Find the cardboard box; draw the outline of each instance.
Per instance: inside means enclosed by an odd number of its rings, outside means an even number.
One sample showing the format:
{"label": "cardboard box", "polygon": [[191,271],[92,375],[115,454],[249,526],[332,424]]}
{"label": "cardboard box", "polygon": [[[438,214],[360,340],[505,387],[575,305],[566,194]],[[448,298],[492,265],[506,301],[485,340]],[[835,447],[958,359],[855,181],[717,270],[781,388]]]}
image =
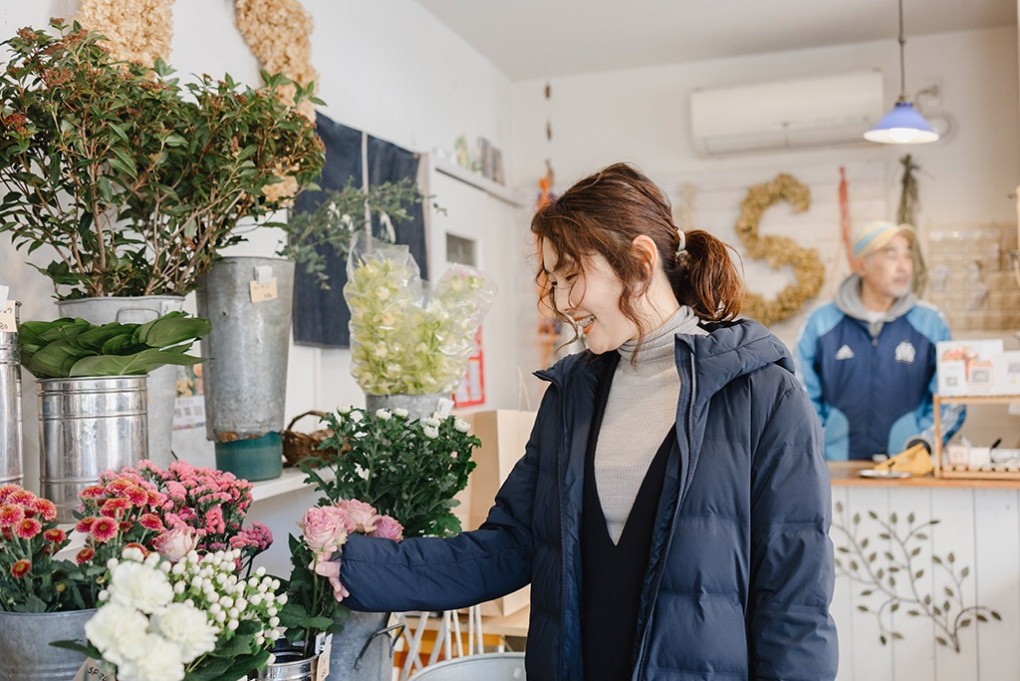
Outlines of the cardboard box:
{"label": "cardboard box", "polygon": [[[523,455],[534,424],[536,413],[531,411],[509,410],[490,410],[458,415],[471,423],[471,432],[481,440],[481,445],[473,451],[472,457],[477,465],[470,475],[468,487],[456,498],[462,503],[453,510],[460,519],[465,530],[477,529],[484,521],[499,489],[517,462]],[[506,616],[526,607],[530,600],[530,586],[482,605],[482,616]]]}

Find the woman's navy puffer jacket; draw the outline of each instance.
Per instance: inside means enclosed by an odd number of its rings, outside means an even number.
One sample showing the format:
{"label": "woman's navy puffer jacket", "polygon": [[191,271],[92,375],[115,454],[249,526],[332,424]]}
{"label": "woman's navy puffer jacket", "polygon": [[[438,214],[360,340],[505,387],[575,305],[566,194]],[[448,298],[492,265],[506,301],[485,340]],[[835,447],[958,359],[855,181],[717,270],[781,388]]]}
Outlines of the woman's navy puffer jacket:
{"label": "woman's navy puffer jacket", "polygon": [[[742,321],[707,326],[707,336],[677,335],[676,360],[682,383],[676,423],[678,442],[664,485],[641,602],[633,680],[826,680],[837,675],[837,637],[829,609],[834,577],[832,549],[829,539],[830,491],[817,417],[796,378],[786,347],[756,322]],[[580,525],[584,455],[603,357],[583,353],[566,358],[539,375],[550,382],[524,456],[515,466],[482,528],[449,539],[423,538],[396,543],[353,535],[342,551],[341,580],[353,594],[344,602],[357,611],[450,610],[498,597],[531,583],[531,613],[526,660],[528,681],[584,679],[580,649]]]}

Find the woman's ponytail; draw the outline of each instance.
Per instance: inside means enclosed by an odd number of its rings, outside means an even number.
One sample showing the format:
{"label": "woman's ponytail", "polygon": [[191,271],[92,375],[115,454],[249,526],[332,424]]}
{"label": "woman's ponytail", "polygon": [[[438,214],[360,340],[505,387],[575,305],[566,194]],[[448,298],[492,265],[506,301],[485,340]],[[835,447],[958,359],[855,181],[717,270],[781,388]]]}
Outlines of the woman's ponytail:
{"label": "woman's ponytail", "polygon": [[742,277],[736,265],[730,256],[730,247],[703,229],[684,232],[684,248],[676,252],[672,268],[666,268],[674,292],[679,302],[690,307],[699,318],[706,321],[722,321],[734,319],[739,313],[744,294]]}

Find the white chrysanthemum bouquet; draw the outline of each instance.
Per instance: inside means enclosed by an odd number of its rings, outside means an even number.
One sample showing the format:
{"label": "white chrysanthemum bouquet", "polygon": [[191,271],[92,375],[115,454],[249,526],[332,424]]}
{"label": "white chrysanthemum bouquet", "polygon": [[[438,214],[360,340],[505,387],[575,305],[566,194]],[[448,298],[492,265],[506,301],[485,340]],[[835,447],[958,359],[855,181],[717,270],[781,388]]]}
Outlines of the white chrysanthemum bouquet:
{"label": "white chrysanthemum bouquet", "polygon": [[274,641],[281,636],[278,613],[286,602],[286,596],[275,595],[281,584],[260,568],[247,580],[238,574],[239,550],[220,551],[200,556],[194,551],[174,564],[153,553],[145,556],[140,547],[125,548],[122,559],[109,560],[110,580],[108,588],[100,594],[101,607],[85,627],[88,645],[81,649],[106,671],[115,673],[118,681],[211,681],[215,679],[238,679],[267,664]]}
{"label": "white chrysanthemum bouquet", "polygon": [[359,236],[351,252],[348,267],[348,281],[343,292],[351,311],[351,372],[364,392],[373,395],[410,394],[449,394],[456,388],[466,369],[466,363],[473,350],[476,330],[495,297],[495,287],[487,276],[473,268],[461,265],[452,266],[427,292],[418,267],[406,246],[385,244],[368,247],[363,235]]}

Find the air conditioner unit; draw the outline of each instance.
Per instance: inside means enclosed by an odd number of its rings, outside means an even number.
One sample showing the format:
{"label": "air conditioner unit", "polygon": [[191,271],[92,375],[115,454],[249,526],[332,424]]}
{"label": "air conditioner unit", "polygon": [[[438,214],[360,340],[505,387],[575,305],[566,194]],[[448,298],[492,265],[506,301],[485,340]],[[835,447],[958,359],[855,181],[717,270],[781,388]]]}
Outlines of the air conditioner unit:
{"label": "air conditioner unit", "polygon": [[863,134],[884,112],[883,78],[880,71],[860,71],[848,73],[695,91],[691,97],[691,121],[694,149],[701,154],[710,155],[787,148],[837,145],[861,141]]}

